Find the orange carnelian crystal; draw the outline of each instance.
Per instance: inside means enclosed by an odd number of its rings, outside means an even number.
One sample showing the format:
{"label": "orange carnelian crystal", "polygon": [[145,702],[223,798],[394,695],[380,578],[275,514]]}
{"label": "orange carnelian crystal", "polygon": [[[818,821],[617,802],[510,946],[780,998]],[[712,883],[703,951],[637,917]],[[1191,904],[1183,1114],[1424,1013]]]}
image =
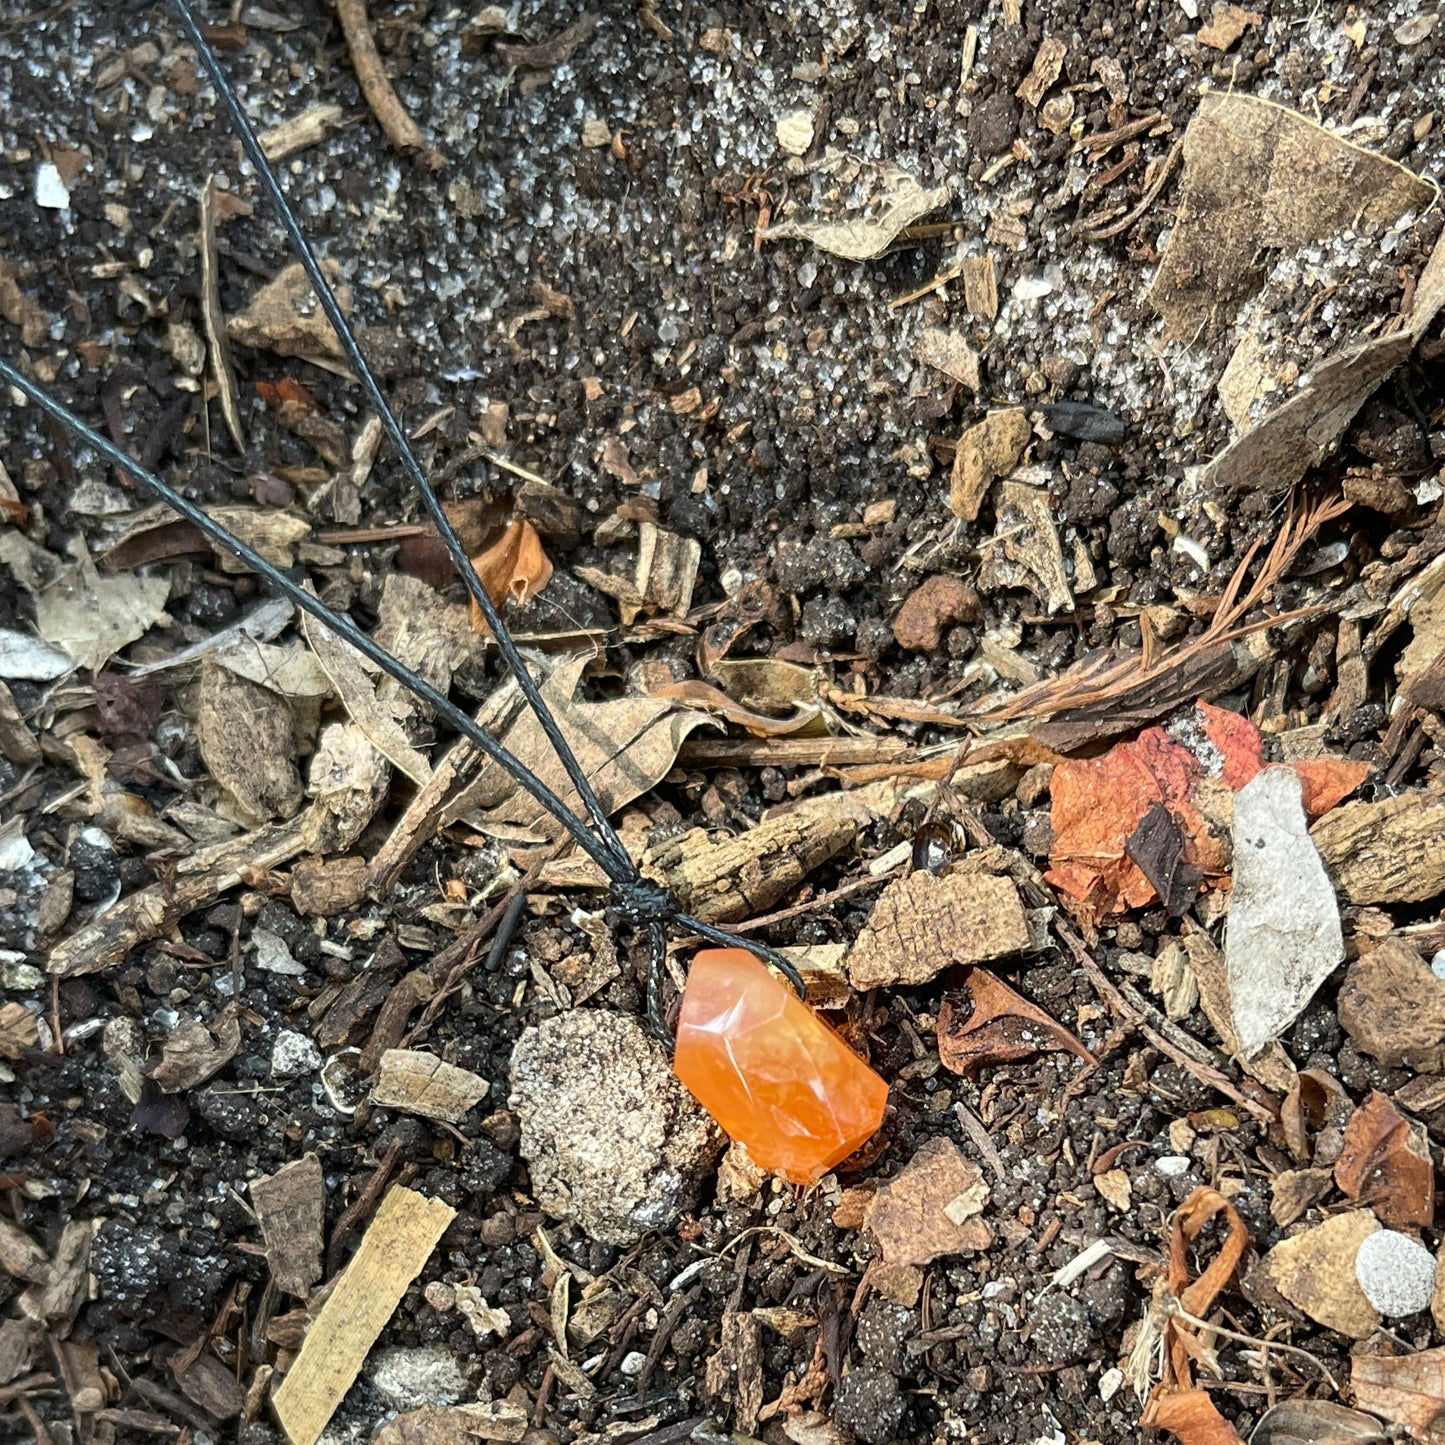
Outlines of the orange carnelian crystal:
{"label": "orange carnelian crystal", "polygon": [[754,956],[741,948],[701,951],[692,962],[677,1030],[674,1069],[695,1098],[758,1165],[794,1183],[810,1184],[865,1143],[881,1125],[889,1086],[816,1014]]}

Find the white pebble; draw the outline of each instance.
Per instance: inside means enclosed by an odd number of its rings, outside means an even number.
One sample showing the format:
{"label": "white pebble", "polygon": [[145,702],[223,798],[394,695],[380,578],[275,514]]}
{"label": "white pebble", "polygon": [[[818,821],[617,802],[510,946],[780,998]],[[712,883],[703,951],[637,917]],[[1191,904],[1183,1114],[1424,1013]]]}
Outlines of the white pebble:
{"label": "white pebble", "polygon": [[1356,1256],[1355,1268],[1358,1285],[1376,1310],[1386,1317],[1402,1317],[1414,1314],[1429,1307],[1433,1296],[1436,1266],[1434,1257],[1424,1245],[1407,1235],[1393,1230],[1379,1230],[1362,1241]]}
{"label": "white pebble", "polygon": [[35,202],[41,208],[65,211],[70,210],[70,194],[58,169],[53,163],[43,162],[37,167],[35,185]]}
{"label": "white pebble", "polygon": [[620,1365],[621,1374],[630,1378],[640,1376],[646,1364],[646,1355],[636,1351],[626,1353]]}
{"label": "white pebble", "polygon": [[323,1061],[319,1048],[312,1039],[296,1031],[285,1030],[278,1034],[273,1049],[271,1063],[272,1075],[279,1078],[288,1078],[319,1070]]}
{"label": "white pebble", "polygon": [[1159,1158],[1155,1163],[1156,1170],[1166,1177],[1180,1177],[1189,1170],[1191,1161],[1188,1157],[1177,1155],[1170,1155]]}

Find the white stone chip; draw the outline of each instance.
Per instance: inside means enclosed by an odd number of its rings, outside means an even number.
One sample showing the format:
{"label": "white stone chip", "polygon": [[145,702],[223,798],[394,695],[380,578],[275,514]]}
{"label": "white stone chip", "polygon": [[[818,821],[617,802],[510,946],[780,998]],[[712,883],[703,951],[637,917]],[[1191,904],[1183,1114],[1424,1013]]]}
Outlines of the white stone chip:
{"label": "white stone chip", "polygon": [[1356,1281],[1372,1306],[1387,1318],[1413,1315],[1429,1307],[1433,1296],[1436,1264],[1431,1252],[1414,1238],[1394,1230],[1379,1230],[1361,1241],[1355,1260]]}
{"label": "white stone chip", "polygon": [[289,1078],[319,1070],[323,1061],[318,1045],[308,1036],[292,1030],[284,1030],[278,1034],[272,1051],[271,1070],[273,1076],[280,1078]]}
{"label": "white stone chip", "polygon": [[64,211],[70,210],[70,194],[57,166],[50,162],[43,162],[37,167],[35,185],[35,201],[40,208]]}

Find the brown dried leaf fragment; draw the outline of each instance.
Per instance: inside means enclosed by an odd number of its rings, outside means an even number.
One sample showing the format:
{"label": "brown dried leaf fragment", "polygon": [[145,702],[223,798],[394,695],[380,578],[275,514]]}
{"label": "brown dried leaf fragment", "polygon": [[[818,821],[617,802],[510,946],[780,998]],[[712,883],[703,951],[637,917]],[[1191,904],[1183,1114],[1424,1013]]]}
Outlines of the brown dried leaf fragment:
{"label": "brown dried leaf fragment", "polygon": [[1034,58],[1030,72],[1018,86],[1014,94],[1032,108],[1037,109],[1045,94],[1059,77],[1067,51],[1067,45],[1055,37],[1047,37],[1042,41]]}
{"label": "brown dried leaf fragment", "polygon": [[1433,1166],[1426,1126],[1401,1114],[1384,1094],[1374,1090],[1354,1113],[1345,1130],[1343,1151],[1335,1164],[1334,1177],[1341,1191],[1353,1200],[1369,1205],[1383,1224],[1396,1229],[1428,1228],[1433,1222],[1435,1197]]}
{"label": "brown dried leaf fragment", "polygon": [[216,244],[217,218],[217,196],[216,177],[208,177],[201,194],[199,209],[199,247],[201,259],[201,309],[212,373],[225,422],[238,451],[244,454],[247,445],[240,411],[239,394],[220,295]]}
{"label": "brown dried leaf fragment", "polygon": [[1355,1257],[1362,1242],[1381,1227],[1370,1210],[1358,1210],[1332,1217],[1321,1224],[1276,1244],[1262,1260],[1267,1279],[1284,1297],[1318,1323],[1355,1339],[1365,1339],[1379,1327],[1380,1318],[1356,1280]]}
{"label": "brown dried leaf fragment", "polygon": [[1231,3],[1215,4],[1210,21],[1196,33],[1197,43],[1222,51],[1227,51],[1244,33],[1246,29],[1263,24],[1264,16],[1260,12],[1248,10]]}
{"label": "brown dried leaf fragment", "polygon": [[1409,210],[1421,210],[1434,199],[1434,189],[1405,168],[1341,139],[1323,127],[1277,104],[1244,94],[1215,92],[1204,96],[1184,138],[1185,184],[1180,217],[1160,264],[1149,298],[1181,340],[1192,341],[1201,331],[1232,323],[1237,306],[1256,284],[1255,258],[1263,251],[1292,251],[1361,223],[1390,223]]}
{"label": "brown dried leaf fragment", "polygon": [[920,871],[894,881],[882,892],[844,963],[853,988],[863,990],[885,986],[917,986],[927,983],[952,964],[972,964],[1021,952],[1029,946],[1027,919],[1016,887],[1010,879],[984,874],[938,876]]}
{"label": "brown dried leaf fragment", "polygon": [[[471,562],[489,599],[500,609],[506,601],[520,606],[544,589],[553,575],[553,567],[544,550],[537,530],[527,520],[513,519],[507,526],[498,540]],[[479,606],[472,602],[472,625],[479,632],[487,630]]]}
{"label": "brown dried leaf fragment", "polygon": [[933,327],[924,329],[914,346],[914,355],[919,361],[936,369],[975,392],[981,388],[980,356],[968,340],[958,332]]}
{"label": "brown dried leaf fragment", "polygon": [[40,304],[21,290],[14,270],[0,257],[0,317],[21,330],[21,345],[33,349],[43,343],[49,328],[50,319]]}
{"label": "brown dried leaf fragment", "polygon": [[1445,1073],[1445,980],[1441,980],[1410,946],[1399,938],[1386,938],[1349,967],[1337,1003],[1340,1022],[1357,1047],[1390,1067],[1404,1066],[1426,1073]]}
{"label": "brown dried leaf fragment", "polygon": [[921,1266],[944,1256],[986,1250],[992,1243],[993,1233],[980,1215],[991,1194],[978,1167],[964,1157],[952,1141],[939,1136],[924,1143],[898,1175],[877,1187],[865,1222],[878,1241],[886,1264]]}
{"label": "brown dried leaf fragment", "polygon": [[1445,1409],[1445,1348],[1434,1348],[1400,1356],[1355,1356],[1352,1361],[1351,1386],[1358,1404],[1393,1424],[1402,1427],[1413,1437],[1430,1441],[1438,1439],[1437,1423]]}
{"label": "brown dried leaf fragment", "polygon": [[201,754],[214,779],[232,795],[246,815],[256,820],[289,819],[295,815],[305,798],[297,762],[292,710],[286,700],[271,690],[236,675],[209,656],[203,661],[197,722],[197,738]]}
{"label": "brown dried leaf fragment", "polygon": [[[328,363],[342,363],[345,355],[336,332],[322,310],[302,265],[292,262],[257,292],[244,313],[227,320],[228,339],[239,345],[271,351],[279,355],[311,359],[322,358]],[[341,269],[336,262],[322,261],[323,272],[333,289],[344,315],[349,315],[355,302],[350,287],[337,284]]]}
{"label": "brown dried leaf fragment", "polygon": [[520,69],[549,69],[568,63],[582,43],[590,37],[596,27],[599,17],[598,12],[586,12],[576,22],[545,41],[530,45],[505,42],[497,44],[496,51],[508,64]]}
{"label": "brown dried leaf fragment", "polygon": [[280,1291],[304,1297],[322,1276],[325,1215],[325,1187],[321,1165],[315,1154],[308,1154],[272,1174],[252,1181],[249,1187],[253,1208],[260,1225],[272,1278]]}
{"label": "brown dried leaf fragment", "polygon": [[995,504],[997,530],[987,549],[977,578],[980,589],[986,591],[1023,587],[1034,593],[1050,615],[1074,610],[1073,594],[1047,490],[1021,481],[1010,480],[1001,482]]}
{"label": "brown dried leaf fragment", "polygon": [[952,197],[952,188],[946,184],[933,189],[925,189],[911,176],[891,171],[882,177],[882,191],[858,217],[842,221],[807,221],[787,220],[760,233],[763,240],[806,239],[824,250],[848,260],[863,261],[874,259],[888,250],[906,229],[945,205]]}
{"label": "brown dried leaf fragment", "polygon": [[955,515],[974,522],[993,480],[1011,472],[1021,459],[1033,433],[1024,408],[1014,407],[992,412],[962,434],[956,448],[950,483],[949,506]]}
{"label": "brown dried leaf fragment", "polygon": [[937,1036],[940,1061],[952,1072],[967,1076],[987,1064],[1006,1062],[1052,1051],[1070,1052],[1092,1065],[1094,1056],[1062,1025],[986,970],[972,969],[960,995],[944,995],[937,1019]]}

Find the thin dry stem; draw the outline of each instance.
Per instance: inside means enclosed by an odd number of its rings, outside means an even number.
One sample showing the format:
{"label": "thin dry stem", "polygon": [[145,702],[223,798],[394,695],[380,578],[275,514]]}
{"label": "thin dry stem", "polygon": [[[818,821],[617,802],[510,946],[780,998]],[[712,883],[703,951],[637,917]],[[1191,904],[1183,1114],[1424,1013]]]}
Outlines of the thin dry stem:
{"label": "thin dry stem", "polygon": [[403,106],[386,73],[372,36],[365,0],[336,0],[337,12],[359,84],[368,103],[387,136],[397,148],[407,154],[420,153],[425,163],[435,170],[443,163],[439,153],[427,148],[422,132]]}

